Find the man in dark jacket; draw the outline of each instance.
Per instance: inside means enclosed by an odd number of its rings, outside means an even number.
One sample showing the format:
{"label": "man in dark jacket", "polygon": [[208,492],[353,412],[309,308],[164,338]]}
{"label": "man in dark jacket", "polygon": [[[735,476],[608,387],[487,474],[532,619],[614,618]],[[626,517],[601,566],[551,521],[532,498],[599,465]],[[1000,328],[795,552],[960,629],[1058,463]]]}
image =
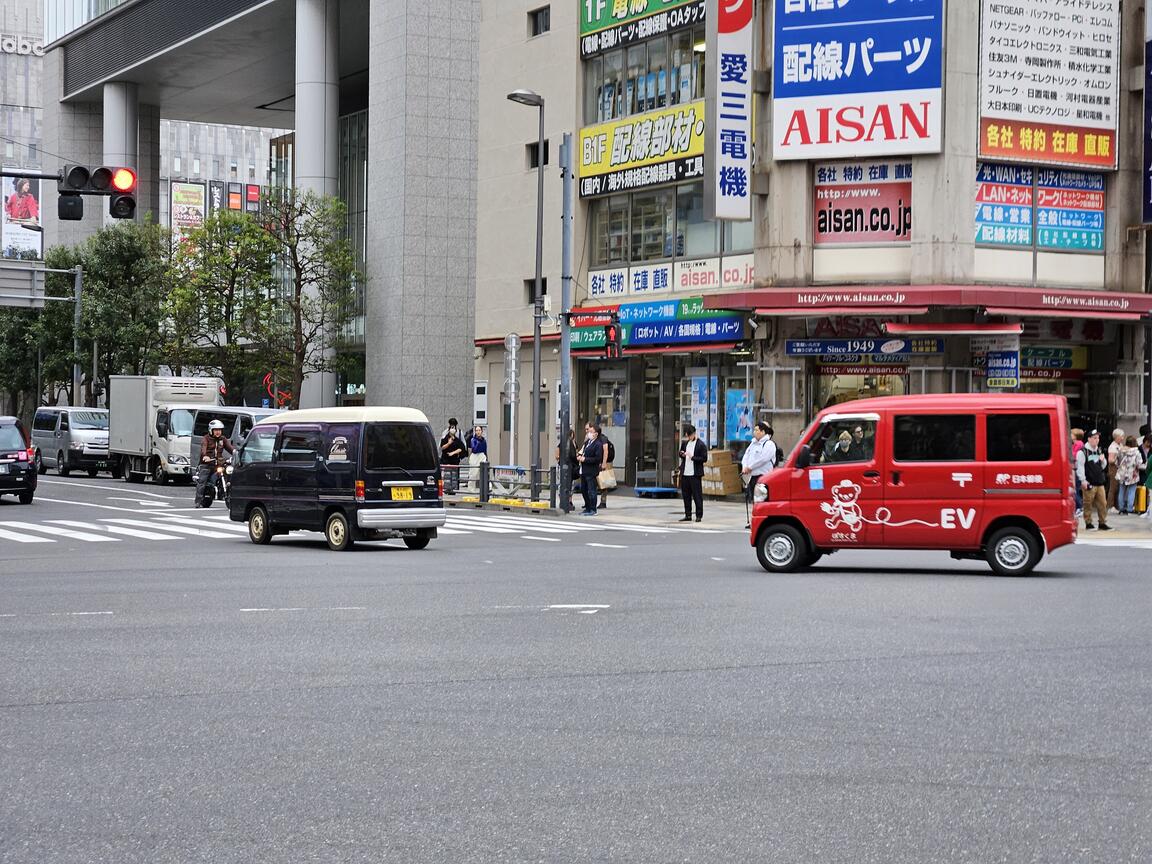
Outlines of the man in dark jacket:
{"label": "man in dark jacket", "polygon": [[680,448],[680,482],[685,515],[680,521],[686,522],[691,521],[693,502],[695,506],[697,523],[702,521],[703,498],[702,483],[704,468],[708,455],[708,446],[698,438],[695,427],[689,423],[682,428],[686,437]]}
{"label": "man in dark jacket", "polygon": [[600,439],[600,428],[592,424],[587,424],[585,428],[586,437],[577,454],[577,460],[580,466],[582,489],[585,505],[582,516],[594,516],[597,512],[597,478],[603,466],[605,451]]}
{"label": "man in dark jacket", "polygon": [[231,454],[235,452],[232,443],[223,433],[224,425],[222,421],[215,419],[209,423],[209,432],[203,436],[200,448],[200,456],[195,481],[195,490],[196,494],[195,507],[200,509],[205,484],[214,473],[218,464],[223,460],[225,452]]}

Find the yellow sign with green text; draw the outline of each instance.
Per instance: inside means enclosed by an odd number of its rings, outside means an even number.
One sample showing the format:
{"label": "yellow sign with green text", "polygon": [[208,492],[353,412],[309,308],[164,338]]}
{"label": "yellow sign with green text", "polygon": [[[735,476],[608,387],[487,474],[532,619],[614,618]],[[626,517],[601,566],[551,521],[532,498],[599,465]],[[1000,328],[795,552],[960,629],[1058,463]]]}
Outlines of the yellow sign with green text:
{"label": "yellow sign with green text", "polygon": [[703,101],[696,101],[583,128],[580,134],[580,160],[581,196],[586,197],[648,187],[702,176],[705,141],[705,113]]}

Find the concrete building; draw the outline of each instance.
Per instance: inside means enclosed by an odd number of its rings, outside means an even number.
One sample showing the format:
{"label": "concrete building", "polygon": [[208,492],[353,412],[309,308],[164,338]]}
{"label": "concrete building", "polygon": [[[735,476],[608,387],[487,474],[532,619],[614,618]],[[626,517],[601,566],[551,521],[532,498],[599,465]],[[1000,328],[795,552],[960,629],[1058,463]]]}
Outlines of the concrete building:
{"label": "concrete building", "polygon": [[[755,167],[750,182],[753,220],[718,224],[706,218],[705,78],[717,64],[709,54],[702,2],[557,4],[550,9],[550,32],[534,36],[530,28],[538,2],[486,3],[483,27],[477,378],[489,386],[480,406],[505,453],[507,426],[499,422],[505,332],[525,336],[522,379],[529,381],[531,241],[536,200],[525,148],[535,138],[532,112],[500,100],[514,87],[571,94],[568,107],[549,98],[546,123],[553,162],[561,130],[578,127],[579,168],[576,252],[577,306],[616,310],[625,324],[625,358],[604,360],[602,327],[593,319],[578,320],[573,341],[576,374],[574,422],[599,421],[615,442],[620,479],[668,482],[677,460],[680,426],[692,421],[712,444],[740,452],[755,420],[768,420],[788,448],[818,409],[855,397],[907,393],[990,392],[1005,388],[1065,395],[1076,425],[1135,430],[1148,420],[1146,336],[1152,300],[1145,292],[1145,236],[1140,226],[1143,22],[1138,5],[1114,2],[1085,35],[1045,47],[1034,38],[1005,52],[996,16],[1025,14],[1029,4],[927,3],[915,18],[872,33],[861,8],[899,17],[901,10],[882,4],[755,3]],[[550,295],[559,276],[559,173],[549,165],[545,247]],[[681,123],[693,132],[662,151],[649,144],[654,130]],[[545,377],[552,386],[554,329],[545,331]],[[1014,357],[1008,375],[990,373],[1005,350]],[[878,78],[884,62],[898,62],[900,77]],[[527,430],[521,422],[518,461],[526,462]],[[773,22],[774,6],[791,16],[826,16]],[[640,139],[648,146],[640,159],[626,151]],[[549,440],[555,423],[555,401],[548,396]],[[899,101],[915,85],[921,102]],[[1018,93],[997,94],[1005,77]],[[1064,122],[1035,122],[1037,111]],[[526,382],[519,414],[528,414]],[[894,31],[907,37],[884,45]]]}
{"label": "concrete building", "polygon": [[[278,143],[273,166],[300,188],[342,196],[349,204],[349,235],[364,259],[364,373],[361,381],[315,376],[300,397],[305,405],[330,405],[348,396],[378,404],[404,404],[422,408],[439,423],[449,414],[466,415],[473,401],[477,111],[479,0],[344,0],[205,0],[192,4],[178,0],[142,0],[88,4],[48,0],[43,146],[97,163],[112,159],[139,166],[139,211],[160,212],[160,118],[234,125],[293,128],[292,140]],[[58,223],[49,213],[44,228],[50,242],[75,240],[92,231],[101,219],[95,213],[78,223]]]}

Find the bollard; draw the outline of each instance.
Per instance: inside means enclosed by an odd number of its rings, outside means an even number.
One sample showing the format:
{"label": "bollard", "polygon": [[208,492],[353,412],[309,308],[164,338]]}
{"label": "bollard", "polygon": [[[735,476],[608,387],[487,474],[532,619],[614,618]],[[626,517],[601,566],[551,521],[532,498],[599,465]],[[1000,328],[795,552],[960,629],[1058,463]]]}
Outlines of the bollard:
{"label": "bollard", "polygon": [[489,466],[488,462],[482,462],[479,466],[479,498],[480,502],[485,503],[489,501],[490,495],[490,489]]}
{"label": "bollard", "polygon": [[557,505],[557,497],[558,485],[557,480],[558,474],[556,465],[548,468],[549,476],[548,482],[549,494],[549,507],[555,509]]}

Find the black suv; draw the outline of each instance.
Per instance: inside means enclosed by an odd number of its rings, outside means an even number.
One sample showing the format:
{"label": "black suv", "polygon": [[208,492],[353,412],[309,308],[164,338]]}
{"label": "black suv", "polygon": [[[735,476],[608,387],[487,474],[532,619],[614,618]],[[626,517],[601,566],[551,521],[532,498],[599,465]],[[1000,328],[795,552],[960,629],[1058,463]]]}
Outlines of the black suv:
{"label": "black suv", "polygon": [[28,431],[18,418],[10,416],[0,416],[0,494],[16,494],[23,505],[32,503],[37,484],[37,478]]}

